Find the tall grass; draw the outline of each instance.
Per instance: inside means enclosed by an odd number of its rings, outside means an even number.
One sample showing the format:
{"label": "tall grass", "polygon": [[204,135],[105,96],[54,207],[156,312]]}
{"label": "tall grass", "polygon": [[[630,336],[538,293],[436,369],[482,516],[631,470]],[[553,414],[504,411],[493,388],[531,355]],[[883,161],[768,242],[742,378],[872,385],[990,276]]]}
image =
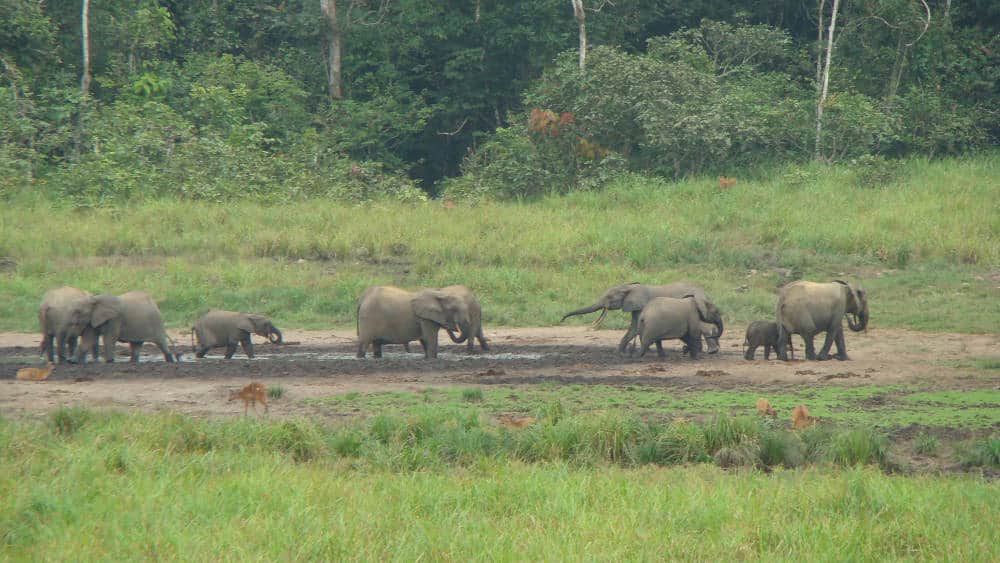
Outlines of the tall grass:
{"label": "tall grass", "polygon": [[[446,446],[457,460],[464,450],[489,451],[471,420],[443,421],[440,431],[425,435],[420,419],[386,422],[388,443],[409,442],[412,447],[397,449],[381,444],[383,456],[401,458],[380,468],[353,456],[367,448],[367,429],[305,429],[297,422],[195,421],[174,415],[93,415],[68,436],[58,433],[51,424],[0,422],[0,549],[10,559],[199,559],[207,553],[242,559],[560,559],[658,559],[669,553],[710,560],[740,558],[825,559],[835,552],[838,558],[864,560],[913,558],[979,560],[1000,559],[994,524],[1000,514],[1000,489],[995,481],[967,478],[888,476],[870,469],[722,473],[709,466],[620,468],[612,463],[597,471],[565,460],[536,465],[480,453],[465,463],[428,466],[420,443],[443,449],[442,432],[455,433]],[[602,451],[617,439],[605,437],[579,450]],[[602,424],[631,436],[631,424],[619,419]],[[515,437],[493,433],[493,447]]]}
{"label": "tall grass", "polygon": [[[158,297],[171,326],[183,326],[208,307],[260,310],[301,326],[349,325],[355,299],[366,286],[377,282],[428,287],[463,281],[482,294],[488,321],[496,325],[532,325],[552,323],[566,310],[590,302],[608,286],[630,280],[664,282],[686,277],[705,285],[731,316],[741,320],[772,313],[774,287],[787,279],[773,269],[824,279],[842,273],[863,280],[872,294],[873,322],[986,331],[988,319],[968,318],[996,289],[981,274],[1000,265],[1000,217],[994,202],[1000,200],[1000,155],[990,155],[937,162],[914,160],[905,164],[897,183],[876,188],[856,185],[850,167],[781,169],[765,178],[741,180],[734,189],[719,190],[714,179],[702,178],[674,183],[628,175],[601,192],[578,193],[534,202],[448,207],[439,203],[350,206],[317,200],[274,206],[157,200],[81,212],[42,200],[15,202],[0,209],[0,256],[15,260],[14,271],[0,274],[0,329],[31,329],[39,296],[46,287],[66,283],[97,291],[149,290]],[[986,304],[994,321],[1000,306]]]}

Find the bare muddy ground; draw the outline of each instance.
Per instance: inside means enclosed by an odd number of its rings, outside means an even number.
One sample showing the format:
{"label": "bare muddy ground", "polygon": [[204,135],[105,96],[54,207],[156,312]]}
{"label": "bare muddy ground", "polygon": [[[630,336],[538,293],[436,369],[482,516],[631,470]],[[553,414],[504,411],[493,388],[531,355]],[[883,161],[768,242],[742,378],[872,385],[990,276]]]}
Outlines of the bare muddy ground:
{"label": "bare muddy ground", "polygon": [[[45,383],[14,380],[18,368],[40,364],[37,334],[0,333],[0,416],[12,418],[39,416],[60,405],[145,411],[170,410],[206,417],[239,415],[243,404],[227,403],[228,392],[254,380],[283,386],[287,394],[272,405],[271,417],[312,416],[338,418],[352,414],[308,403],[306,399],[356,391],[413,390],[431,386],[534,385],[545,382],[586,384],[637,385],[695,391],[702,389],[788,390],[827,385],[868,385],[911,382],[943,389],[998,388],[1000,376],[986,371],[969,378],[971,359],[1000,355],[1000,336],[930,333],[893,329],[874,329],[862,334],[846,334],[851,361],[808,362],[800,359],[787,363],[763,360],[761,349],[755,362],[743,360],[741,349],[744,326],[730,327],[723,336],[721,353],[694,360],[681,356],[678,341],[667,342],[668,359],[656,359],[655,349],[643,359],[619,357],[614,348],[624,331],[573,326],[487,330],[491,352],[468,353],[463,345],[446,344],[438,360],[424,360],[421,353],[405,354],[400,346],[387,346],[385,359],[355,359],[352,331],[286,331],[285,340],[294,344],[278,346],[259,342],[256,360],[248,360],[240,353],[228,362],[217,355],[196,361],[191,355],[188,334],[171,334],[186,355],[183,362],[167,365],[154,347],[146,346],[142,363],[130,364],[124,355],[114,364],[59,365]],[[801,341],[796,337],[797,359]]]}

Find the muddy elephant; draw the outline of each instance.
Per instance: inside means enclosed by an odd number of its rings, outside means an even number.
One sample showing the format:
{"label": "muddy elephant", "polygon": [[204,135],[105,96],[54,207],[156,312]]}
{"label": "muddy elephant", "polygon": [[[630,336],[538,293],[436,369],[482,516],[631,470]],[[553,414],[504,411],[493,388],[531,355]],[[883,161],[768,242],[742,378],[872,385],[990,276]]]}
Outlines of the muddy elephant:
{"label": "muddy elephant", "polygon": [[167,363],[179,358],[171,352],[160,311],[151,297],[145,292],[131,292],[118,296],[103,294],[76,301],[71,309],[69,321],[70,333],[81,337],[81,342],[76,351],[75,362],[85,362],[87,351],[96,351],[97,339],[103,339],[103,356],[106,362],[114,362],[116,341],[130,344],[131,361],[138,362],[142,344],[147,341],[155,343],[161,350]]}
{"label": "muddy elephant", "polygon": [[441,292],[452,295],[465,302],[469,317],[469,325],[459,324],[460,332],[458,336],[452,331],[448,331],[449,336],[453,342],[458,343],[467,342],[467,348],[470,353],[475,349],[474,340],[478,340],[482,351],[488,351],[489,347],[482,330],[482,312],[480,303],[471,290],[464,285],[452,285],[440,289]]}
{"label": "muddy elephant", "polygon": [[702,303],[691,295],[682,298],[658,297],[649,301],[640,313],[637,330],[640,341],[640,357],[644,356],[652,344],[656,344],[659,358],[665,357],[661,341],[669,339],[679,339],[684,342],[692,359],[698,359],[702,350],[703,325],[708,314]]}
{"label": "muddy elephant", "polygon": [[618,347],[619,353],[624,354],[627,346],[638,333],[638,323],[640,312],[650,300],[661,297],[680,298],[690,295],[701,304],[698,306],[706,312],[705,322],[715,325],[717,332],[714,336],[704,335],[709,354],[719,351],[718,341],[723,333],[723,320],[719,311],[707,296],[702,288],[686,282],[680,282],[659,286],[646,285],[634,283],[617,285],[607,290],[593,305],[569,312],[562,318],[561,322],[572,316],[592,313],[601,310],[601,314],[594,324],[599,325],[606,315],[608,310],[621,310],[632,313],[631,325],[621,340]]}
{"label": "muddy elephant", "polygon": [[454,332],[460,332],[462,326],[472,326],[467,304],[460,297],[435,289],[429,289],[413,292],[390,286],[374,286],[365,291],[359,300],[357,308],[357,328],[358,340],[357,357],[364,358],[369,345],[374,346],[374,357],[382,357],[382,345],[387,344],[404,344],[418,339],[423,346],[425,358],[436,358],[438,353],[438,331],[442,328]]}
{"label": "muddy elephant", "polygon": [[[828,360],[831,346],[836,343],[838,360],[848,360],[842,322],[846,315],[850,330],[857,332],[866,330],[870,318],[867,297],[864,289],[840,280],[827,283],[797,281],[784,286],[779,293],[776,314],[779,331],[777,352],[780,360],[787,360],[786,343],[792,334],[800,334],[805,344],[805,353],[808,360]],[[813,341],[815,334],[826,332],[825,342],[817,355]]]}
{"label": "muddy elephant", "polygon": [[[745,337],[744,346],[746,348],[744,352],[744,358],[748,360],[753,360],[755,356],[755,352],[758,347],[763,347],[765,360],[769,359],[770,353],[773,349],[777,353],[779,333],[778,325],[775,321],[758,320],[753,322],[748,326]],[[793,359],[794,355],[790,335],[786,335],[786,343]]]}
{"label": "muddy elephant", "polygon": [[231,359],[239,345],[251,360],[254,356],[253,334],[266,338],[273,343],[281,343],[283,337],[279,329],[265,316],[231,311],[213,310],[200,317],[191,329],[193,338],[198,343],[192,346],[196,357],[203,358],[212,347],[226,347],[225,359]]}
{"label": "muddy elephant", "polygon": [[92,294],[84,290],[68,286],[64,286],[50,290],[45,293],[39,307],[38,317],[42,336],[40,349],[41,353],[50,362],[54,362],[57,356],[59,362],[64,363],[75,354],[78,335],[69,333],[69,316],[72,305],[77,301],[89,298]]}

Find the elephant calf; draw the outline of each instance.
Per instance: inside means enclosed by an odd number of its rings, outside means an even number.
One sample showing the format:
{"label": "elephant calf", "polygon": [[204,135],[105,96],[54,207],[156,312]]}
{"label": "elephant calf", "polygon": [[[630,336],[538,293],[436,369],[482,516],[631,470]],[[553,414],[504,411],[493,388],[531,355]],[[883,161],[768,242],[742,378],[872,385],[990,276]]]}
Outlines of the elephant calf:
{"label": "elephant calf", "polygon": [[281,343],[283,338],[279,329],[266,317],[259,315],[228,311],[212,310],[201,317],[192,328],[192,338],[197,340],[197,345],[192,342],[195,356],[202,359],[212,347],[226,347],[225,359],[231,359],[239,344],[249,359],[254,357],[252,333],[266,338],[273,343]]}
{"label": "elephant calf", "polygon": [[695,298],[691,295],[680,299],[664,297],[654,298],[643,308],[638,321],[638,332],[641,350],[638,357],[643,357],[652,344],[656,344],[659,357],[664,357],[662,341],[666,339],[680,339],[685,343],[692,359],[697,359],[702,353],[702,330],[704,319]]}
{"label": "elephant calf", "polygon": [[69,358],[74,357],[78,335],[71,332],[69,324],[69,316],[74,303],[92,297],[92,293],[69,286],[64,286],[47,291],[44,295],[39,308],[38,316],[40,328],[42,333],[41,354],[46,357],[49,363],[55,362],[57,356],[60,363],[67,362],[67,347]]}
{"label": "elephant calf", "polygon": [[[772,349],[777,353],[778,348],[779,328],[777,323],[773,321],[758,320],[751,323],[747,328],[744,345],[746,349],[744,353],[744,358],[753,361],[757,347],[763,346],[764,350],[764,358],[768,360]],[[790,335],[786,335],[787,344],[792,358],[795,358]]]}
{"label": "elephant calf", "polygon": [[470,289],[462,285],[451,285],[443,288],[439,291],[452,295],[464,301],[468,312],[469,321],[467,325],[459,322],[460,333],[457,337],[452,331],[448,331],[449,336],[453,342],[458,343],[467,342],[467,348],[470,353],[475,349],[474,340],[478,340],[482,351],[488,351],[489,347],[482,330],[482,312],[480,303]]}

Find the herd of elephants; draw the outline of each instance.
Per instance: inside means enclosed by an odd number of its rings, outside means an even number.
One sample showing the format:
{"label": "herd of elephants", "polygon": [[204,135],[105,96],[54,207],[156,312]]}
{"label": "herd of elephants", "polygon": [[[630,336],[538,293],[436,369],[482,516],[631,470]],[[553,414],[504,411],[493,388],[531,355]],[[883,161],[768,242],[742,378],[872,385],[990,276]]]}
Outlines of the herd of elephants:
{"label": "herd of elephants", "polygon": [[[84,363],[89,353],[96,362],[101,351],[106,362],[113,362],[116,342],[129,343],[132,361],[137,361],[144,342],[155,343],[169,362],[181,356],[172,352],[159,309],[150,295],[140,291],[119,295],[95,294],[65,285],[45,292],[38,312],[42,335],[41,352],[49,361]],[[465,342],[471,351],[476,339],[483,350],[489,350],[482,326],[482,307],[472,291],[460,284],[437,289],[425,289],[413,292],[390,286],[371,286],[360,297],[357,306],[357,357],[364,358],[370,347],[378,359],[385,344],[401,344],[409,351],[409,342],[420,341],[426,358],[437,358],[439,330],[444,329],[455,343]],[[620,310],[631,313],[631,324],[617,347],[622,355],[638,337],[641,358],[654,343],[660,357],[664,357],[662,340],[681,339],[692,359],[701,356],[703,338],[709,354],[717,352],[724,326],[721,313],[702,288],[684,281],[660,286],[632,283],[613,286],[592,305],[568,312],[562,319],[602,311],[595,324],[603,320],[608,310]],[[832,344],[837,344],[836,359],[847,360],[842,321],[845,317],[852,332],[865,330],[870,319],[866,292],[856,285],[838,280],[826,283],[795,281],[780,288],[774,321],[755,321],[747,328],[745,357],[753,360],[756,348],[763,347],[766,360],[773,348],[780,360],[788,360],[792,333],[802,336],[807,360],[828,360]],[[202,358],[212,348],[225,348],[225,358],[231,358],[239,345],[250,359],[254,356],[252,335],[264,336],[274,343],[282,343],[282,332],[266,316],[213,309],[197,320],[191,330],[195,357]],[[825,342],[817,355],[812,341],[818,333],[826,333]]]}

